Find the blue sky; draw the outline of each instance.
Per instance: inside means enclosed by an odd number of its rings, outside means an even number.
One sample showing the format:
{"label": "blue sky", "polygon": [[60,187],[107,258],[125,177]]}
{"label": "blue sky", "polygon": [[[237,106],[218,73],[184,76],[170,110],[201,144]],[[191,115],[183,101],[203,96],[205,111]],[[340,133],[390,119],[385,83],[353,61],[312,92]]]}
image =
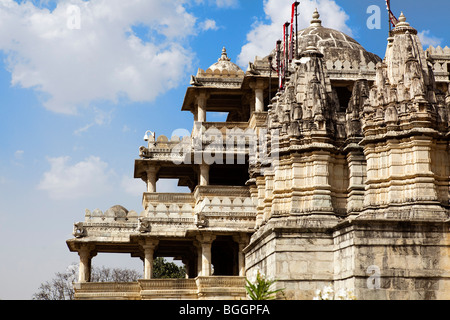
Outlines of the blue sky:
{"label": "blue sky", "polygon": [[[0,257],[0,299],[30,299],[41,283],[50,279],[73,262],[78,262],[78,256],[68,251],[65,241],[71,237],[73,223],[84,219],[84,209],[106,209],[119,203],[130,210],[141,212],[141,198],[145,183],[133,179],[133,165],[146,130],[170,136],[175,129],[192,129],[192,114],[180,111],[191,74],[195,75],[198,68],[206,69],[217,61],[224,45],[230,58],[245,70],[250,59],[268,54],[281,34],[282,24],[290,19],[290,0],[176,0],[172,1],[136,0],[98,0],[24,1],[0,0]],[[340,29],[352,36],[368,50],[384,57],[388,26],[384,0],[308,0],[302,1],[300,26],[307,26],[315,7],[319,8],[324,26]],[[397,17],[402,10],[411,24],[421,33],[425,45],[450,45],[448,11],[450,7],[447,0],[420,1],[392,0],[392,8]],[[99,256],[92,261],[96,265],[141,268],[142,262],[127,256]],[[377,4],[381,9],[381,29],[369,29],[367,7]],[[173,183],[163,182],[158,185],[159,191],[175,191]],[[68,10],[69,6],[79,8],[79,16]]]}

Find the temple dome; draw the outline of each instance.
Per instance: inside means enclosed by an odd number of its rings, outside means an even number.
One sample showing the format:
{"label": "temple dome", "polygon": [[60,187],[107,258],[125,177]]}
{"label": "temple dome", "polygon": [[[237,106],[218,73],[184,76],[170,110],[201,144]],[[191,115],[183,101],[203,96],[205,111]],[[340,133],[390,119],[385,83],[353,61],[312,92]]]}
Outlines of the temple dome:
{"label": "temple dome", "polygon": [[[367,51],[355,40],[341,31],[324,27],[323,28],[317,8],[313,15],[313,18],[309,27],[298,32],[298,37],[299,53],[303,52],[309,47],[316,47],[324,56],[325,61],[332,61],[333,63],[340,59],[341,62],[348,61],[353,65],[355,64],[362,65],[366,65],[373,61],[375,65],[383,60],[375,54]],[[275,58],[276,50],[271,53]]]}
{"label": "temple dome", "polygon": [[105,216],[113,218],[117,220],[126,220],[127,214],[128,214],[128,210],[122,206],[118,205],[117,205],[110,208],[105,212]]}
{"label": "temple dome", "polygon": [[242,72],[242,70],[239,66],[232,62],[231,63],[231,59],[227,57],[227,54],[225,46],[222,50],[222,52],[221,57],[217,60],[219,61],[208,68],[209,69],[214,72],[214,71],[218,70],[218,71],[222,72],[225,70],[230,71],[228,72],[232,71],[236,73],[240,71]]}

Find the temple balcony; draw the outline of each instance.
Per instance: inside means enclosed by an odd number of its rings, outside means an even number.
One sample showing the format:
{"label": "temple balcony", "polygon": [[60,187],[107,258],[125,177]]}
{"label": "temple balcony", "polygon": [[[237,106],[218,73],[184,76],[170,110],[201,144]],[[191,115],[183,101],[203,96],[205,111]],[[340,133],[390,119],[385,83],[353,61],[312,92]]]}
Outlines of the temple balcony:
{"label": "temple balcony", "polygon": [[152,234],[160,234],[177,236],[180,233],[193,232],[199,229],[218,230],[224,231],[229,230],[246,232],[251,231],[255,228],[256,215],[255,206],[247,187],[227,186],[209,186],[196,186],[194,193],[144,193],[143,200],[144,212],[140,219],[141,228],[141,232],[149,232]]}
{"label": "temple balcony", "polygon": [[207,277],[200,276],[194,279],[160,279],[140,280],[130,283],[74,283],[75,300],[164,300],[168,299],[173,300],[200,300],[205,299],[240,300],[246,300],[245,277],[223,277],[219,276]]}
{"label": "temple balcony", "polygon": [[169,138],[163,135],[157,138],[149,136],[148,147],[141,146],[139,152],[140,159],[163,161],[177,163],[192,163],[191,154],[204,151],[208,147],[213,147],[217,151],[219,147],[226,153],[243,153],[240,147],[245,146],[244,153],[248,154],[249,150],[249,145],[257,140],[256,130],[249,128],[249,122],[195,122],[191,136],[180,137],[176,136]]}

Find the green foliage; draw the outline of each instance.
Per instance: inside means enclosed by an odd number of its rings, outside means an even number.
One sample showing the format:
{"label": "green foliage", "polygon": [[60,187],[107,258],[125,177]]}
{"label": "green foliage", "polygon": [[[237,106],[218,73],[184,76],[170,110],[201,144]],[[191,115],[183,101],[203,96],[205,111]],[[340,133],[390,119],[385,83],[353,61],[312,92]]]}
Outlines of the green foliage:
{"label": "green foliage", "polygon": [[251,283],[247,278],[246,280],[247,284],[245,287],[247,293],[251,300],[274,300],[276,297],[276,293],[284,291],[284,289],[270,290],[271,286],[277,282],[277,280],[268,279],[258,271],[256,278],[255,283]]}
{"label": "green foliage", "polygon": [[153,269],[153,278],[156,279],[180,279],[185,278],[186,274],[186,271],[184,267],[179,266],[172,262],[167,262],[164,258],[160,257],[159,257],[154,260]]}

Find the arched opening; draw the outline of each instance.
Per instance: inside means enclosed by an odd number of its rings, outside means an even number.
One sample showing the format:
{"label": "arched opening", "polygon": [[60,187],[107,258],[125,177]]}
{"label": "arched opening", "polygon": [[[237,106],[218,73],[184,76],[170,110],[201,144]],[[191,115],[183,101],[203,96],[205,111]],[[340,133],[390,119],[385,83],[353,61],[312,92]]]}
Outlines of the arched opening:
{"label": "arched opening", "polygon": [[214,271],[213,276],[239,276],[238,265],[238,245],[231,236],[218,236],[212,244],[211,250],[212,258],[212,263]]}

